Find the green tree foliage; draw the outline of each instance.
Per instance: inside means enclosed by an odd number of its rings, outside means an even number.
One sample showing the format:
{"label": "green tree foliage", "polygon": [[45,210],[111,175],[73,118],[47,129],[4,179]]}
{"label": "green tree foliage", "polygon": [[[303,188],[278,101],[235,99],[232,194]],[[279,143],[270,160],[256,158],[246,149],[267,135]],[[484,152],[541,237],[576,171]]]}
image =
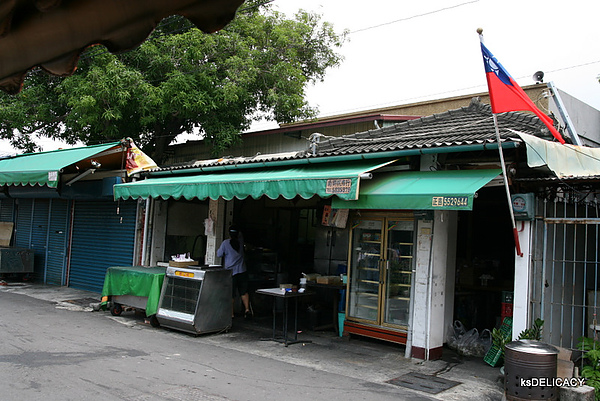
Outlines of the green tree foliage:
{"label": "green tree foliage", "polygon": [[0,94],[0,137],[10,139],[14,146],[27,151],[36,151],[35,136],[57,138],[72,144],[79,142],[91,144],[131,137],[144,150],[159,160],[166,147],[180,134],[196,132],[211,143],[215,155],[240,141],[240,133],[248,128],[253,120],[263,118],[284,123],[313,117],[317,111],[305,101],[305,89],[309,84],[323,80],[326,70],[339,65],[342,57],[334,51],[344,43],[345,33],[337,34],[329,23],[321,21],[320,15],[299,11],[292,20],[264,5],[252,0],[245,3],[232,23],[216,34],[204,34],[182,17],[169,17],[160,24],[148,40],[137,49],[118,55],[109,54],[102,46],[89,48],[82,56],[76,73],[72,77],[58,78],[37,70],[30,73],[20,94],[15,96]]}

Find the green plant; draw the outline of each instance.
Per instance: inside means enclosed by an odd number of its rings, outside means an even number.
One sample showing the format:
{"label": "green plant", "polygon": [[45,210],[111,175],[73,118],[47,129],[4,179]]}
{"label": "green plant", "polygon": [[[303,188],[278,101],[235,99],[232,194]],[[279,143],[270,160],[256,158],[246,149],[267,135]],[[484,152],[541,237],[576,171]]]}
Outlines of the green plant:
{"label": "green plant", "polygon": [[[506,344],[511,341],[511,335],[510,331],[504,332],[498,329],[494,328],[492,331],[492,344],[499,348],[501,351],[501,359],[504,359],[505,349]],[[524,339],[537,340],[541,340],[542,330],[544,321],[538,318],[531,327],[521,332],[518,337],[519,340]]]}
{"label": "green plant", "polygon": [[501,350],[501,354],[500,359],[503,360],[505,352],[505,346],[511,339],[511,335],[510,331],[505,333],[498,329],[494,328],[493,329],[491,334],[492,338],[492,343]]}
{"label": "green plant", "polygon": [[594,340],[593,338],[581,337],[578,344],[578,349],[585,351],[582,358],[585,360],[585,364],[581,370],[581,376],[586,379],[586,384],[595,388],[595,399],[600,401],[600,342]]}
{"label": "green plant", "polygon": [[542,330],[544,322],[542,319],[537,318],[532,326],[528,329],[522,331],[519,335],[518,339],[520,340],[524,339],[535,340],[540,341],[542,337]]}

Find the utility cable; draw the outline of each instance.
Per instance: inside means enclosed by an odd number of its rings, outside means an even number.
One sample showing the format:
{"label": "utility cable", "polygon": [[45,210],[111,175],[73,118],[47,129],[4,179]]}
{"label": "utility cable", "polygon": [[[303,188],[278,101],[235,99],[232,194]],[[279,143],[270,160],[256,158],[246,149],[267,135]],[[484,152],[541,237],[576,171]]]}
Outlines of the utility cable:
{"label": "utility cable", "polygon": [[396,20],[388,22],[383,23],[376,25],[355,30],[348,33],[353,34],[385,26],[393,24],[426,16],[434,14],[456,8],[466,5],[479,2],[479,0],[475,0],[466,2],[446,7],[427,12]]}

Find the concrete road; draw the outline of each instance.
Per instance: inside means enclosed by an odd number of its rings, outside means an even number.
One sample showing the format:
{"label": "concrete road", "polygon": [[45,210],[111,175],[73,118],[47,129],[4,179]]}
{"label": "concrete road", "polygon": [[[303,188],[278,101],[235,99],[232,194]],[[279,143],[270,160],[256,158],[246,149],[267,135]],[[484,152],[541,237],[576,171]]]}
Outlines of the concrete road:
{"label": "concrete road", "polygon": [[[232,400],[249,401],[282,400],[374,400],[440,400],[406,388],[370,380],[370,373],[366,371],[363,379],[357,377],[355,366],[352,376],[319,369],[317,363],[313,367],[269,357],[265,350],[263,355],[227,346],[228,341],[219,340],[219,335],[193,336],[144,324],[144,318],[114,317],[107,312],[83,312],[17,293],[1,291],[0,299],[0,399],[25,401],[42,399],[46,401],[85,400],[162,400],[209,401]],[[286,348],[275,342],[259,342],[263,350],[271,349],[277,353],[300,353],[304,345],[296,344]],[[235,340],[235,335],[228,337]]]}

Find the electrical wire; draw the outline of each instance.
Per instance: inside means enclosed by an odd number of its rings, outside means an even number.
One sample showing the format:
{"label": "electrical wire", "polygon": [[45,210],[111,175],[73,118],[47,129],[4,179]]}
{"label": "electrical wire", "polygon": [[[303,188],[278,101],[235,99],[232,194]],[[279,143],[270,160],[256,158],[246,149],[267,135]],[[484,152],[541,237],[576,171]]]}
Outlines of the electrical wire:
{"label": "electrical wire", "polygon": [[415,15],[388,22],[383,23],[372,26],[359,29],[348,32],[351,34],[362,32],[373,29],[389,25],[414,19],[434,14],[452,9],[479,2],[479,0],[470,1],[454,5]]}

